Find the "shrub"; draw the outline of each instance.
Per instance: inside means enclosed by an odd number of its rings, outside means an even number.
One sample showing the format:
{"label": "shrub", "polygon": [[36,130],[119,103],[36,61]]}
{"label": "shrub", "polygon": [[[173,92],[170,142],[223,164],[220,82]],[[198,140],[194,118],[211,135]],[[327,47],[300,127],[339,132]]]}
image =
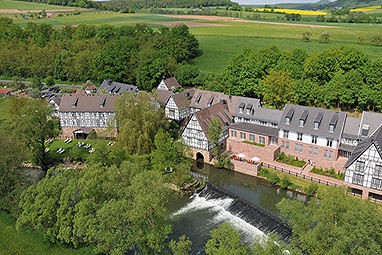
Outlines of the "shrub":
{"label": "shrub", "polygon": [[277,174],[271,173],[270,175],[269,173],[269,177],[268,180],[274,185],[278,183],[279,183],[280,179]]}
{"label": "shrub", "polygon": [[282,189],[286,189],[292,184],[291,181],[290,181],[288,176],[285,176],[281,179],[280,184],[280,185]]}
{"label": "shrub", "polygon": [[309,196],[313,196],[317,191],[318,187],[316,183],[312,183],[308,186],[309,187],[305,189],[305,193]]}

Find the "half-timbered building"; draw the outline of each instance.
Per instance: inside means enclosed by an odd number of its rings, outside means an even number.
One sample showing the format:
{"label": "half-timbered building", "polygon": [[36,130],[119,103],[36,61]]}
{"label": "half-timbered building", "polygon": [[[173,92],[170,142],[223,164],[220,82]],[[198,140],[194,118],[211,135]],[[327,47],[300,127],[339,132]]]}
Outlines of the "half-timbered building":
{"label": "half-timbered building", "polygon": [[180,89],[181,87],[181,85],[180,85],[175,77],[170,77],[172,78],[166,78],[162,79],[157,88],[157,90],[175,91]]}
{"label": "half-timbered building", "polygon": [[212,158],[210,151],[213,147],[212,143],[209,140],[209,132],[208,132],[212,119],[216,118],[218,120],[222,130],[220,141],[224,146],[225,141],[228,136],[228,129],[232,122],[232,116],[228,110],[227,103],[221,102],[197,112],[192,115],[181,135],[186,144],[192,148],[193,154],[195,159],[199,158],[203,158],[204,161],[209,162]]}
{"label": "half-timbered building", "polygon": [[58,114],[63,137],[78,138],[85,138],[93,130],[100,136],[116,136],[116,126],[113,118],[114,114],[114,103],[117,97],[115,94],[63,94],[60,102]]}

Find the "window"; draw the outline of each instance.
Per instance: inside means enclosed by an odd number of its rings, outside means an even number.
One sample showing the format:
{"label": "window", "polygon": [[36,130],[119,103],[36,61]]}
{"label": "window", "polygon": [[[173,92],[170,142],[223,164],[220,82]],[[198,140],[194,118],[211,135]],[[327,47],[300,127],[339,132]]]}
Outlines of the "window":
{"label": "window", "polygon": [[298,153],[299,148],[298,144],[295,144],[295,152]]}
{"label": "window", "polygon": [[312,144],[317,144],[317,136],[313,136],[312,134]]}
{"label": "window", "polygon": [[288,150],[289,150],[289,141],[286,141],[285,145],[285,149]]}
{"label": "window", "polygon": [[317,130],[318,130],[319,126],[319,122],[314,122],[314,129]]}
{"label": "window", "polygon": [[333,140],[328,138],[327,139],[327,147],[332,147],[333,143]]}
{"label": "window", "polygon": [[327,158],[328,156],[328,150],[324,150],[324,158]]}
{"label": "window", "polygon": [[333,151],[329,151],[329,159],[333,159]]}
{"label": "window", "polygon": [[372,178],[371,184],[371,188],[382,190],[382,179]]}
{"label": "window", "polygon": [[285,141],[282,141],[281,148],[285,148]]}
{"label": "window", "polygon": [[301,133],[297,133],[297,139],[298,141],[302,141],[303,134]]}
{"label": "window", "polygon": [[249,134],[249,140],[251,141],[255,141],[255,136],[253,134]]}
{"label": "window", "polygon": [[261,144],[265,144],[265,137],[259,136],[259,143]]}
{"label": "window", "polygon": [[364,161],[356,161],[355,170],[355,171],[360,173],[364,173],[365,163]]}
{"label": "window", "polygon": [[363,125],[362,128],[361,135],[365,137],[367,137],[369,133],[369,125]]}
{"label": "window", "polygon": [[232,130],[231,131],[231,137],[236,137],[237,135],[236,131]]}
{"label": "window", "polygon": [[304,122],[306,122],[302,119],[300,119],[299,122],[299,127],[304,127]]}
{"label": "window", "polygon": [[316,156],[318,155],[318,148],[316,147],[314,147],[313,155]]}
{"label": "window", "polygon": [[300,144],[300,153],[303,153],[303,146],[304,145]]}
{"label": "window", "polygon": [[245,138],[246,140],[246,133],[240,132],[240,138],[244,140]]}
{"label": "window", "polygon": [[313,152],[313,147],[309,147],[309,155],[312,156]]}
{"label": "window", "polygon": [[355,174],[354,172],[352,182],[353,184],[362,185],[363,185],[363,180],[364,176],[360,174]]}
{"label": "window", "polygon": [[329,132],[334,132],[334,125],[330,124],[332,125],[329,125]]}
{"label": "window", "polygon": [[290,123],[290,118],[287,117],[285,120],[285,124],[289,125]]}
{"label": "window", "polygon": [[271,140],[271,144],[276,145],[278,145],[278,138],[276,137],[272,137]]}
{"label": "window", "polygon": [[381,177],[382,177],[382,166],[377,164],[375,167],[374,174],[374,176]]}
{"label": "window", "polygon": [[289,130],[284,130],[283,133],[283,138],[288,138],[289,136]]}

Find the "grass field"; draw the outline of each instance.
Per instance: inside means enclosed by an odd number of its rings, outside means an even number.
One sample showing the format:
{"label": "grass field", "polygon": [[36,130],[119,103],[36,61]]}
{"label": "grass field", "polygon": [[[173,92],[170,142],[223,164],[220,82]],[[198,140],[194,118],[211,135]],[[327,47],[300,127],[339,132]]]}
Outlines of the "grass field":
{"label": "grass field", "polygon": [[0,210],[0,254],[9,255],[34,255],[38,254],[49,255],[86,255],[95,254],[91,248],[87,248],[77,249],[67,248],[52,244],[45,240],[42,235],[35,231],[27,231],[17,232],[15,228],[15,219],[11,216]]}
{"label": "grass field", "polygon": [[46,4],[29,2],[20,1],[4,0],[0,0],[0,10],[11,9],[16,9],[21,11],[34,10],[44,10],[42,9],[51,10],[60,10],[71,9],[71,10],[75,9],[79,9],[81,8],[67,6],[63,6]]}
{"label": "grass field", "polygon": [[[357,47],[373,58],[382,58],[382,52],[381,47],[375,46],[370,43],[370,39],[377,35],[382,35],[382,24],[333,24],[309,22],[304,25],[303,22],[295,24],[289,22],[277,23],[266,22],[251,20],[235,21],[226,21],[208,20],[203,17],[194,17],[190,18],[148,14],[126,14],[110,12],[96,11],[93,12],[83,12],[79,15],[74,15],[41,19],[25,20],[20,17],[15,19],[15,22],[24,25],[30,21],[38,23],[47,23],[54,26],[88,24],[133,25],[139,23],[145,23],[156,27],[159,25],[152,25],[155,22],[188,21],[223,25],[225,26],[209,26],[191,27],[190,30],[196,36],[199,41],[203,54],[193,61],[201,71],[218,73],[223,70],[227,62],[233,54],[237,54],[245,48],[260,49],[274,45],[282,49],[292,50],[296,48],[305,49],[308,53],[322,51],[330,47],[347,46]],[[319,43],[318,39],[321,33],[328,31],[330,35],[330,43]],[[313,36],[311,42],[304,42],[301,34],[309,30]],[[358,43],[358,37],[363,37],[367,40],[361,44]]]}
{"label": "grass field", "polygon": [[9,117],[8,107],[10,103],[10,99],[8,98],[0,98],[0,123],[1,123],[8,119]]}

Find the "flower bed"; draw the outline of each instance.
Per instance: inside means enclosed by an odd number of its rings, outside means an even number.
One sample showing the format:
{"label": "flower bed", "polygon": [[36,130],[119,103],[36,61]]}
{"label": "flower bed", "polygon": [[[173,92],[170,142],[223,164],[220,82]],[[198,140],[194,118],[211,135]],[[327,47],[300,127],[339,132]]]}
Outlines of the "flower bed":
{"label": "flower bed", "polygon": [[286,155],[284,154],[286,153],[282,152],[278,154],[276,160],[278,162],[286,164],[293,166],[300,167],[300,168],[304,166],[306,163],[306,162],[302,160],[298,160],[298,158],[290,155]]}

